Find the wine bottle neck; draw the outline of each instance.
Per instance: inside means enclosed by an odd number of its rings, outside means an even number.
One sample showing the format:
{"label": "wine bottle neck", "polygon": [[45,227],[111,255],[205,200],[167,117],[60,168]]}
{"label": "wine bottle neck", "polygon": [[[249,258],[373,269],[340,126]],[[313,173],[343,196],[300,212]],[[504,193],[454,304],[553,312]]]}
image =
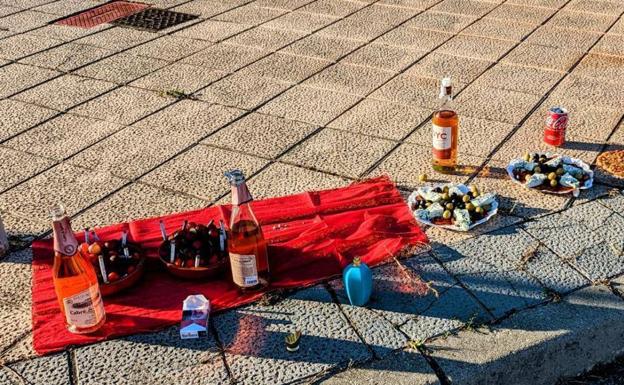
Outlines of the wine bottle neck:
{"label": "wine bottle neck", "polygon": [[253,200],[253,199],[249,191],[245,182],[236,185],[232,185],[232,205],[241,205],[249,202]]}
{"label": "wine bottle neck", "polygon": [[53,221],[53,232],[54,248],[55,252],[68,256],[73,256],[77,252],[78,246],[78,242],[72,230],[69,218],[66,216]]}

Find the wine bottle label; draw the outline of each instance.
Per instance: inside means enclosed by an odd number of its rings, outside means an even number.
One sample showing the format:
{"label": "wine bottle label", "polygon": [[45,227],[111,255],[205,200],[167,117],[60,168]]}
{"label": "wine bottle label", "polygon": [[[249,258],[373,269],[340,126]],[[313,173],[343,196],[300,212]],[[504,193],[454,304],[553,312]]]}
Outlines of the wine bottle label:
{"label": "wine bottle label", "polygon": [[81,328],[87,328],[96,325],[104,316],[104,311],[103,302],[97,285],[91,285],[88,289],[69,297],[63,298],[66,319],[68,324],[74,326]]}
{"label": "wine bottle label", "polygon": [[433,157],[437,159],[451,159],[452,135],[452,127],[444,127],[433,124],[432,126],[433,148]]}
{"label": "wine bottle label", "polygon": [[73,256],[76,252],[78,247],[78,243],[72,231],[69,219],[68,217],[65,217],[60,220],[53,222],[53,229],[54,249],[55,251],[68,256]]}
{"label": "wine bottle label", "polygon": [[242,287],[248,287],[258,285],[258,274],[256,260],[256,256],[252,255],[238,254],[229,252],[233,280],[236,284]]}

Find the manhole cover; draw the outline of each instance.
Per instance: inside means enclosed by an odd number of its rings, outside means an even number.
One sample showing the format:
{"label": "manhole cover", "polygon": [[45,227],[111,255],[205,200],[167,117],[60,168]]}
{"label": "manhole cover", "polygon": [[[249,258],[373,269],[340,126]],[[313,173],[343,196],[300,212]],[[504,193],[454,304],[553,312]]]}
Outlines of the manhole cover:
{"label": "manhole cover", "polygon": [[90,28],[104,23],[108,23],[120,18],[128,16],[143,10],[150,6],[147,4],[123,1],[114,1],[76,13],[54,21],[52,23],[56,24],[72,26],[83,28]]}
{"label": "manhole cover", "polygon": [[142,11],[117,20],[112,23],[116,25],[131,27],[144,30],[153,31],[158,31],[191,20],[195,19],[199,16],[190,14],[182,13],[154,8],[149,8]]}

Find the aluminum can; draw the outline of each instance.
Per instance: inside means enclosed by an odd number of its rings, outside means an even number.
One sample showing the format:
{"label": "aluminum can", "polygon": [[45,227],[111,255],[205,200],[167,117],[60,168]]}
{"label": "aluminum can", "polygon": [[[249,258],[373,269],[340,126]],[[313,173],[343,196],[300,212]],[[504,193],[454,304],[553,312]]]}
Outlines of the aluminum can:
{"label": "aluminum can", "polygon": [[565,132],[567,128],[568,120],[568,110],[559,106],[550,108],[547,114],[544,131],[544,142],[552,146],[559,147],[565,143]]}

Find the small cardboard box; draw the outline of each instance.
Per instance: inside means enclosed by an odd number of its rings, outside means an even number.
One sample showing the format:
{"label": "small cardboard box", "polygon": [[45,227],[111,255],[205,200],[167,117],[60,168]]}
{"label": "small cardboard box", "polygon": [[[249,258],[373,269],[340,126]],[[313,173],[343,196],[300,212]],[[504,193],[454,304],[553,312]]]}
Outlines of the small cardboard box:
{"label": "small cardboard box", "polygon": [[189,295],[183,302],[182,319],[180,329],[180,337],[183,339],[199,338],[201,336],[205,336],[207,332],[210,309],[210,301],[203,295]]}

